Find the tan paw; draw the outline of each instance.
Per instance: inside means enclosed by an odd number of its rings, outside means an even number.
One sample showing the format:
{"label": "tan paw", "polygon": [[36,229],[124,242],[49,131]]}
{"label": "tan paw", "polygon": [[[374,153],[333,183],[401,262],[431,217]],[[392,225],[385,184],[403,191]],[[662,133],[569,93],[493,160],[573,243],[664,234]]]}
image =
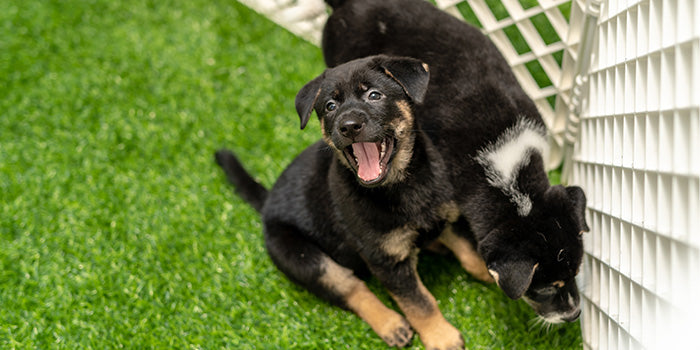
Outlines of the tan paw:
{"label": "tan paw", "polygon": [[375,329],[376,333],[390,346],[403,347],[410,345],[413,335],[413,331],[407,321],[397,313],[396,317],[392,317],[385,322],[379,329]]}
{"label": "tan paw", "polygon": [[425,332],[420,334],[421,339],[424,345],[427,350],[460,350],[464,349],[464,341],[460,332],[446,321],[438,326],[432,328],[429,332]]}

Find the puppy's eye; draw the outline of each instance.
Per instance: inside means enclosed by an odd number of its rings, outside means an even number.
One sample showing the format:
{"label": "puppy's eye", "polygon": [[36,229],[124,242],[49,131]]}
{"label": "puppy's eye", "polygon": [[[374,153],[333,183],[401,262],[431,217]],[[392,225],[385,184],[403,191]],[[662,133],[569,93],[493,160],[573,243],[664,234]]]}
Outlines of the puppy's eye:
{"label": "puppy's eye", "polygon": [[325,107],[327,111],[334,111],[337,107],[336,103],[333,101],[328,101]]}
{"label": "puppy's eye", "polygon": [[368,95],[368,99],[371,100],[375,101],[381,99],[382,95],[382,94],[376,91],[373,91]]}

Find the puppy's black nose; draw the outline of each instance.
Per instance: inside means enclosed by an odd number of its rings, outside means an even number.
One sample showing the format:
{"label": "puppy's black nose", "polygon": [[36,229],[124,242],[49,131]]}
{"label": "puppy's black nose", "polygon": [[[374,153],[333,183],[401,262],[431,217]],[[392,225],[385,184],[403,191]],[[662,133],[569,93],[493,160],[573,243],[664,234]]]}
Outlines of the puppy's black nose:
{"label": "puppy's black nose", "polygon": [[339,129],[340,133],[345,137],[349,138],[353,138],[357,136],[362,130],[364,126],[364,124],[360,118],[353,116],[341,121]]}
{"label": "puppy's black nose", "polygon": [[581,311],[579,308],[575,313],[568,317],[564,318],[564,321],[569,322],[573,322],[577,320],[581,312]]}

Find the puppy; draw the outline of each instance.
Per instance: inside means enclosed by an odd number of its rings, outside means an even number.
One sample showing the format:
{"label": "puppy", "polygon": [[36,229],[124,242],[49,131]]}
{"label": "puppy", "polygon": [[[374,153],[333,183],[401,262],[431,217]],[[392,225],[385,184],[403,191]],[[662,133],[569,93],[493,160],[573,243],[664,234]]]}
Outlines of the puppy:
{"label": "puppy", "polygon": [[[416,329],[426,347],[443,349],[464,347],[458,330],[448,323],[439,310],[435,299],[423,285],[416,271],[418,249],[437,238],[446,226],[457,221],[458,213],[449,179],[449,172],[432,142],[414,121],[414,110],[423,102],[429,83],[428,67],[419,60],[378,55],[350,61],[328,69],[301,89],[296,98],[296,107],[303,130],[315,110],[321,125],[323,139],[305,150],[289,165],[269,192],[249,175],[231,152],[223,150],[216,153],[216,159],[239,194],[262,214],[267,250],[275,265],[292,280],[328,301],[355,312],[390,346],[407,346]],[[491,280],[485,265],[468,239],[453,234],[447,244],[457,256],[469,261],[469,267],[476,277]],[[370,272],[389,290],[405,317],[383,305],[360,278]]]}
{"label": "puppy", "polygon": [[381,54],[413,57],[427,63],[431,69],[431,80],[423,103],[414,110],[415,123],[430,137],[445,162],[461,220],[465,222],[459,230],[453,223],[446,230],[451,235],[438,237],[440,242],[449,242],[452,236],[474,235],[478,251],[485,261],[491,274],[508,297],[525,299],[545,321],[553,323],[576,320],[580,312],[578,291],[575,280],[583,255],[581,233],[588,230],[584,215],[586,199],[580,187],[550,186],[543,166],[546,128],[534,104],[520,87],[507,63],[493,44],[477,29],[439,10],[424,0],[337,0],[328,2],[334,9],[325,27],[322,40],[324,57],[329,68],[361,56]]}

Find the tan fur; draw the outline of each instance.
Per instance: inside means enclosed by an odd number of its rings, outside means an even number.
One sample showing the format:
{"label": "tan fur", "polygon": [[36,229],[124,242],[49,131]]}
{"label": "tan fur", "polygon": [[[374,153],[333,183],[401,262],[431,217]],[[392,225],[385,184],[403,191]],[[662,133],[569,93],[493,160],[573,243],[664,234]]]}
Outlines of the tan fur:
{"label": "tan fur", "polygon": [[470,241],[455,234],[450,224],[448,225],[442,233],[438,240],[452,251],[460,262],[464,269],[474,277],[485,282],[492,283],[495,279],[497,280],[498,274],[494,272],[489,273],[489,272],[483,259],[474,248]]}
{"label": "tan fur", "polygon": [[498,284],[499,282],[499,275],[497,271],[489,269],[488,271],[491,275],[494,281]]}
{"label": "tan fur", "polygon": [[450,250],[439,241],[437,240],[433,240],[433,241],[429,243],[421,249],[428,251],[438,254],[442,255],[446,255],[451,252]]}
{"label": "tan fur", "polygon": [[565,284],[565,282],[560,280],[558,281],[556,281],[552,283],[552,286],[559,288],[562,288]]}
{"label": "tan fur", "polygon": [[459,217],[460,213],[459,209],[457,205],[454,201],[450,201],[439,206],[438,209],[438,214],[441,219],[445,220],[449,223],[456,222]]}
{"label": "tan fur", "polygon": [[319,279],[320,282],[330,289],[341,295],[348,295],[355,289],[358,283],[364,283],[354,275],[353,271],[338,264],[328,257],[324,257],[320,265],[323,273]]}
{"label": "tan fur", "polygon": [[368,288],[364,282],[357,278],[351,270],[341,266],[327,257],[321,262],[321,266],[324,272],[319,281],[328,288],[333,290],[343,297],[349,309],[356,313],[362,319],[369,324],[372,329],[390,346],[402,346],[406,344],[397,343],[396,333],[400,328],[406,331],[406,343],[410,340],[412,333],[407,322],[401,315],[385,306]]}
{"label": "tan fur", "polygon": [[385,306],[367,287],[364,283],[359,283],[355,289],[349,294],[346,300],[348,307],[367,323],[389,346],[400,346],[404,344],[396,344],[395,334],[397,330],[402,328],[406,330],[407,334],[407,342],[411,339],[412,333],[407,321],[401,315]]}
{"label": "tan fur", "polygon": [[387,233],[381,245],[381,249],[387,254],[396,258],[397,261],[402,261],[410,256],[412,252],[416,249],[414,243],[415,240],[418,235],[417,231],[407,226],[404,226]]}
{"label": "tan fur", "polygon": [[396,141],[394,152],[394,156],[388,175],[387,173],[386,183],[394,183],[403,181],[406,175],[405,170],[409,163],[413,154],[415,136],[413,132],[414,124],[414,119],[410,107],[406,101],[397,101],[396,103],[401,113],[401,116],[392,121],[391,125],[395,131]]}
{"label": "tan fur", "polygon": [[336,154],[336,156],[344,166],[351,170],[353,170],[351,166],[348,162],[345,156],[343,151],[336,148],[329,135],[327,135],[325,127],[325,123],[323,119],[320,120],[322,134],[322,138],[327,145],[332,149],[333,149]]}

